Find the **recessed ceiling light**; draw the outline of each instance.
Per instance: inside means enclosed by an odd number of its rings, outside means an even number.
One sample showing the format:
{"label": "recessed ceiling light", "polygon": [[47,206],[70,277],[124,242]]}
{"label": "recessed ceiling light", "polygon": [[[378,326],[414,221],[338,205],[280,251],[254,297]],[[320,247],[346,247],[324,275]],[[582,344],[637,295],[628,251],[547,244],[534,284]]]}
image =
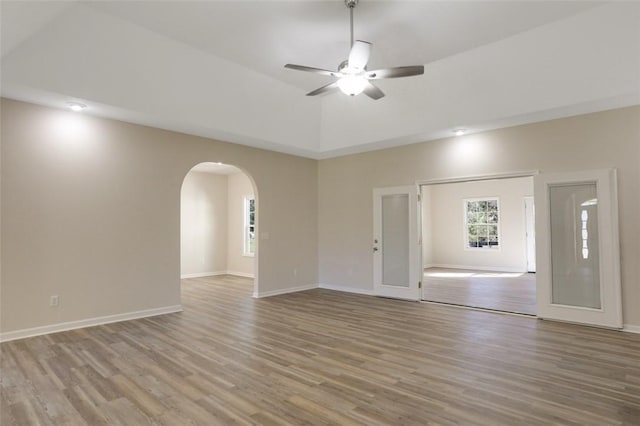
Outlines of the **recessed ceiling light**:
{"label": "recessed ceiling light", "polygon": [[466,133],[466,129],[455,129],[453,131],[456,136],[461,136],[465,134]]}
{"label": "recessed ceiling light", "polygon": [[75,112],[79,112],[88,107],[84,104],[76,102],[67,102],[66,104],[68,108]]}

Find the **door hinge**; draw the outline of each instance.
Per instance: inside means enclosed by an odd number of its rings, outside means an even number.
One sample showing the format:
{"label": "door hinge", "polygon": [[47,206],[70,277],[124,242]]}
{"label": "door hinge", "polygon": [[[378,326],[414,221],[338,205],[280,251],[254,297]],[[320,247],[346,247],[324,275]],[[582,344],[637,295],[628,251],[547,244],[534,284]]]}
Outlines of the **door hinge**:
{"label": "door hinge", "polygon": [[421,202],[421,195],[419,192],[417,195],[417,201],[420,202]]}
{"label": "door hinge", "polygon": [[423,288],[422,287],[422,283],[423,282],[419,281],[418,286],[419,289]]}

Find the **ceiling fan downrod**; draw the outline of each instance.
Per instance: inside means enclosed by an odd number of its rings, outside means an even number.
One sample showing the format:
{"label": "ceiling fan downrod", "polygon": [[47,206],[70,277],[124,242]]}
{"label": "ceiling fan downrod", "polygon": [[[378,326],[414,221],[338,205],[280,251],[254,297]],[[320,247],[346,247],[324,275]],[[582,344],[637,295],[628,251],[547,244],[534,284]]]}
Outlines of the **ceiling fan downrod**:
{"label": "ceiling fan downrod", "polygon": [[357,5],[359,0],[344,0],[345,4],[349,9],[350,15],[350,47],[353,47],[354,43],[354,30],[353,15],[353,11],[356,6]]}

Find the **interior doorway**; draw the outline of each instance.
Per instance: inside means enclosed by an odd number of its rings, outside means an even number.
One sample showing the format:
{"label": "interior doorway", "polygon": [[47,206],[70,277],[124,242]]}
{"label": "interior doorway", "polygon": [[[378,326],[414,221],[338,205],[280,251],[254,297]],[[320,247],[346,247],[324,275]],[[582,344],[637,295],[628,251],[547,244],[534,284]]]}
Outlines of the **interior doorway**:
{"label": "interior doorway", "polygon": [[423,272],[422,291],[422,300],[433,302],[530,315],[536,315],[535,238],[535,217],[533,213],[533,176],[528,176],[426,183],[421,185],[422,253]]}
{"label": "interior doorway", "polygon": [[180,211],[180,231],[181,277],[182,283],[203,284],[212,279],[221,280],[231,285],[250,287],[253,292],[257,291],[256,261],[258,253],[258,245],[256,240],[258,215],[257,204],[257,196],[252,180],[248,174],[235,166],[219,163],[208,162],[198,164],[190,170],[184,178],[181,190]]}

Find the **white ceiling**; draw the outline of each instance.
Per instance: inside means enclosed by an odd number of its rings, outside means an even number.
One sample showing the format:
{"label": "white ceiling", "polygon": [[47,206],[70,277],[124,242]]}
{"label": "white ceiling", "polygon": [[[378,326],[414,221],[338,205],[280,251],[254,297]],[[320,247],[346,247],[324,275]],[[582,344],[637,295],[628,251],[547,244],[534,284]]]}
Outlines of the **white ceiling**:
{"label": "white ceiling", "polygon": [[425,64],[425,76],[378,82],[388,96],[376,102],[363,96],[350,98],[338,93],[312,99],[303,94],[331,81],[327,77],[283,69],[285,62],[333,69],[348,55],[348,12],[342,1],[201,1],[1,2],[2,96],[58,107],[73,99],[89,104],[88,113],[315,158],[321,158],[449,136],[453,127],[466,127],[472,132],[640,103],[640,2],[509,1],[384,1],[362,0],[355,11],[355,37],[374,43],[369,69],[404,65]]}

